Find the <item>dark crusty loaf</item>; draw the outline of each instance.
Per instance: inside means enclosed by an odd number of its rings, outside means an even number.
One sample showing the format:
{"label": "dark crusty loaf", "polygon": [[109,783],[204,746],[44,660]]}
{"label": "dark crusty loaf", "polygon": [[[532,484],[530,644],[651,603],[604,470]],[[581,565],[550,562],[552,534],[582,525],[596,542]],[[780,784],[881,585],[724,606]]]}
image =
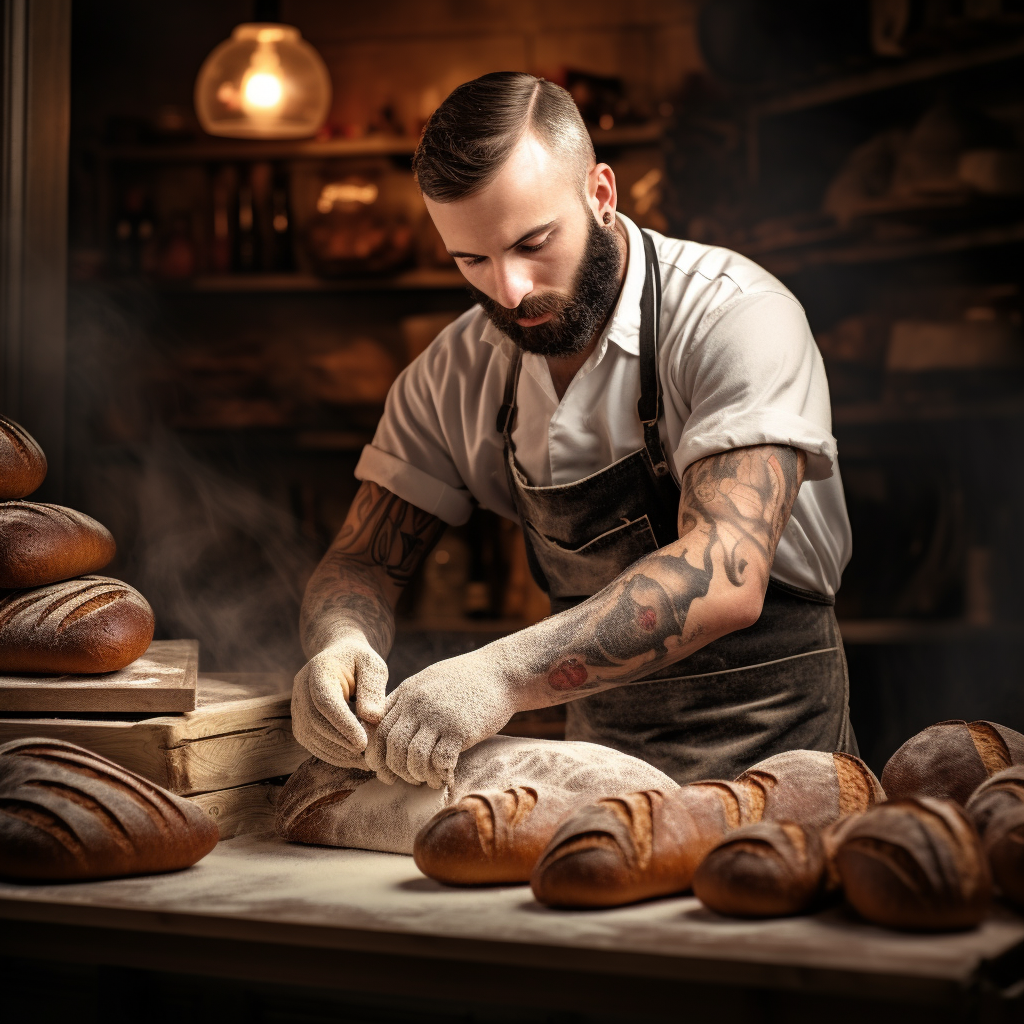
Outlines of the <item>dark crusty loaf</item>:
{"label": "dark crusty loaf", "polygon": [[983,839],[992,820],[1017,807],[1024,807],[1024,765],[1017,765],[1000,771],[979,785],[966,803],[967,814]]}
{"label": "dark crusty loaf", "polygon": [[447,884],[503,884],[527,882],[535,864],[563,820],[587,799],[558,788],[539,786],[516,786],[506,790],[470,794],[434,815],[417,835],[414,844],[414,862],[425,875]]}
{"label": "dark crusty loaf", "polygon": [[740,775],[736,782],[748,790],[755,821],[792,821],[811,829],[820,829],[845,815],[862,811],[886,798],[882,786],[864,762],[855,756],[840,752],[832,753],[810,750],[793,750],[774,755],[755,765]]}
{"label": "dark crusty loaf", "polygon": [[990,821],[983,838],[983,846],[996,884],[1004,896],[1019,908],[1024,910],[1024,803],[1004,810]]}
{"label": "dark crusty loaf", "polygon": [[44,453],[36,441],[21,425],[0,414],[0,501],[22,498],[32,493],[42,484],[47,472],[47,461]]}
{"label": "dark crusty loaf", "polygon": [[824,857],[818,833],[791,822],[762,822],[742,827],[728,834],[702,861],[693,878],[693,893],[710,909],[726,915],[757,918],[793,915],[812,909],[824,889]]}
{"label": "dark crusty loaf", "polygon": [[1004,726],[985,721],[971,722],[952,720],[930,726],[909,739],[893,754],[883,770],[882,784],[890,800],[919,795],[952,800],[964,805],[973,791],[989,777],[1010,766],[1024,763],[1024,735]]}
{"label": "dark crusty loaf", "polygon": [[699,862],[727,831],[724,812],[714,802],[679,796],[681,791],[648,790],[601,800],[583,808],[563,822],[535,867],[530,880],[535,897],[546,905],[568,907],[609,907],[688,890]]}
{"label": "dark crusty loaf", "polygon": [[991,898],[991,874],[978,835],[961,807],[952,801],[921,797],[888,802],[863,813],[846,830],[834,859],[847,900],[861,916],[877,924],[908,930],[952,930],[976,926],[985,915]]}
{"label": "dark crusty loaf", "polygon": [[123,582],[99,576],[83,577],[30,590],[15,591],[0,599],[0,671],[16,673],[65,674],[94,674],[120,670],[142,655],[152,640],[155,624],[152,610],[142,595]]}
{"label": "dark crusty loaf", "polygon": [[198,806],[81,747],[52,739],[26,738],[0,745],[0,876],[11,879],[64,881],[156,873],[189,867],[210,852],[218,841],[218,827]]}
{"label": "dark crusty loaf", "polygon": [[21,501],[11,501],[0,504],[0,589],[19,589],[36,587],[99,571],[111,561],[116,551],[115,539],[103,525],[85,514],[62,506]]}

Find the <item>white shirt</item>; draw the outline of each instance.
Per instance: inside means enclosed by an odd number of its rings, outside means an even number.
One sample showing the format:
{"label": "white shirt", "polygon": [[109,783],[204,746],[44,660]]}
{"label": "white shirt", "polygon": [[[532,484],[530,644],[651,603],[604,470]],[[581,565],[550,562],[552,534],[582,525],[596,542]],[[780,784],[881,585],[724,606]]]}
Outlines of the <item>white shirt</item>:
{"label": "white shirt", "polygon": [[[851,534],[837,462],[825,369],[801,305],[779,281],[745,257],[724,249],[652,234],[660,263],[662,290],[658,360],[664,399],[660,432],[677,480],[692,462],[729,449],[760,444],[790,445],[807,452],[807,473],[776,553],[772,576],[786,584],[834,596],[851,553]],[[517,517],[508,489],[496,419],[514,346],[475,305],[447,328],[398,376],[371,445],[365,446],[354,475],[376,483],[454,526],[468,520],[475,502],[514,521]],[[518,463],[533,486],[571,483],[604,468],[644,445],[638,414],[640,297],[644,279],[643,242],[638,226],[619,213],[628,235],[629,262],[615,310],[595,349],[558,401],[544,357],[525,353],[518,394],[518,415],[513,435]]]}

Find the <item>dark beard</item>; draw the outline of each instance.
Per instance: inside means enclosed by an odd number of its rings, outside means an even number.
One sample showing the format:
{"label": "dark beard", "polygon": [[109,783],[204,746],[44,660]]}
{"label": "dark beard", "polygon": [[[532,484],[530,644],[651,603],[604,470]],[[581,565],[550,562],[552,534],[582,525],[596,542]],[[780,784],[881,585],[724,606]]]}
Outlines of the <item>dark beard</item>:
{"label": "dark beard", "polygon": [[[525,299],[514,309],[508,309],[471,285],[467,286],[492,323],[524,351],[550,357],[563,357],[581,352],[611,311],[619,293],[622,258],[614,228],[602,228],[588,216],[589,229],[585,249],[576,272],[570,296],[566,297],[550,294]],[[531,327],[523,327],[516,320],[534,318],[550,312],[555,314],[550,321]]]}

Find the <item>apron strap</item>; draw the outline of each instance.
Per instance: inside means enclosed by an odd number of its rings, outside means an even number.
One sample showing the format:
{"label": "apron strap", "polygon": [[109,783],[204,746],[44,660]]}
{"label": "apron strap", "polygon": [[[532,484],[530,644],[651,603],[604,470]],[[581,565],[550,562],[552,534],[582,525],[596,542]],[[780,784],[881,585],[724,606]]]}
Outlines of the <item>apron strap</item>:
{"label": "apron strap", "polygon": [[511,429],[516,403],[516,396],[523,351],[516,346],[506,376],[503,399],[497,417],[496,430],[504,436],[507,444],[511,444]]}

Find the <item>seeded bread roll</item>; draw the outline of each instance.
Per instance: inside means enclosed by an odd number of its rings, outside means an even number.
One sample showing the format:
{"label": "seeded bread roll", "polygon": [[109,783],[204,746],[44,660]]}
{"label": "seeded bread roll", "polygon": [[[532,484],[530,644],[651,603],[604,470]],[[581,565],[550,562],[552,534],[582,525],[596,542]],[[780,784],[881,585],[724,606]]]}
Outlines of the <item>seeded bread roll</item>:
{"label": "seeded bread roll", "polygon": [[702,861],[693,878],[693,893],[710,909],[725,915],[752,918],[787,916],[802,913],[812,908],[822,894],[824,886],[824,855],[818,834],[792,822],[763,822],[742,827],[728,834]]}
{"label": "seeded bread roll", "polygon": [[36,587],[96,572],[110,563],[116,551],[115,539],[103,525],[83,513],[61,506],[23,501],[11,501],[0,504],[0,589],[19,589]]}
{"label": "seeded bread roll", "polygon": [[983,840],[992,820],[1017,807],[1024,807],[1024,765],[1003,769],[978,786],[967,802],[966,811]]}
{"label": "seeded bread roll", "polygon": [[775,755],[755,765],[739,776],[735,782],[748,790],[755,820],[796,822],[806,828],[819,830],[828,824],[848,814],[862,811],[886,798],[882,786],[864,762],[855,756],[840,752],[832,753],[810,750],[792,750]]}
{"label": "seeded bread roll", "polygon": [[890,800],[920,795],[953,800],[962,805],[966,803],[973,791],[987,779],[1010,766],[1024,764],[1024,735],[1004,726],[985,721],[968,723],[961,720],[950,720],[928,727],[905,742],[892,756],[883,770],[882,784]]}
{"label": "seeded bread roll", "polygon": [[835,861],[847,901],[867,920],[893,928],[929,931],[966,929],[977,925],[985,916],[991,899],[992,877],[978,836],[962,808],[952,801],[921,797],[887,802],[859,816],[845,833]]}
{"label": "seeded bread roll", "polygon": [[1004,896],[1020,909],[1024,911],[1024,803],[1004,810],[990,821],[983,838],[983,845],[996,884]]}
{"label": "seeded bread roll", "polygon": [[447,884],[458,885],[523,883],[528,881],[533,867],[563,820],[582,804],[587,798],[552,787],[517,786],[506,790],[470,794],[436,814],[416,836],[413,853],[416,865],[425,875]]}
{"label": "seeded bread roll", "polygon": [[196,805],[83,748],[53,739],[27,738],[0,745],[0,878],[37,881],[64,881],[117,877],[169,871],[188,867],[204,857],[218,842],[217,824]]}
{"label": "seeded bread roll", "polygon": [[11,673],[70,674],[95,674],[119,670],[140,657],[152,641],[155,626],[153,612],[143,596],[123,582],[99,576],[83,577],[31,590],[14,591],[0,600],[0,671]]}
{"label": "seeded bread roll", "polygon": [[534,896],[546,905],[565,907],[610,907],[685,891],[690,885],[696,868],[707,852],[723,837],[727,829],[724,811],[709,801],[680,796],[680,791],[646,790],[600,801],[583,808],[563,822],[535,867],[530,879]]}
{"label": "seeded bread roll", "polygon": [[42,484],[47,472],[47,461],[44,453],[33,437],[15,421],[0,415],[0,501],[22,498],[32,493]]}

